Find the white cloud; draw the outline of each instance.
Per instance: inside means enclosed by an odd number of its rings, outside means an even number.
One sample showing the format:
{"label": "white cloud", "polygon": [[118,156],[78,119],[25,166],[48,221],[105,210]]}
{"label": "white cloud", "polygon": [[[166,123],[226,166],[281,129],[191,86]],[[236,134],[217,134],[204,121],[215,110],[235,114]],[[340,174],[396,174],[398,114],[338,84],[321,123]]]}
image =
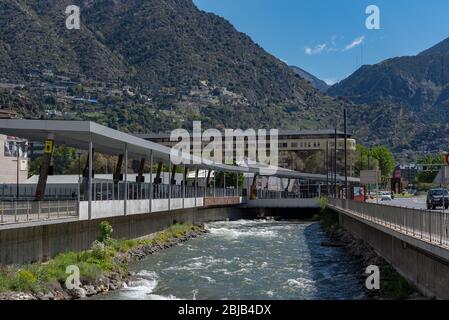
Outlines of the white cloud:
{"label": "white cloud", "polygon": [[316,47],[305,47],[305,54],[310,55],[314,55],[322,53],[324,49],[325,50],[327,46],[327,45],[325,42],[324,44],[320,44],[315,46]]}
{"label": "white cloud", "polygon": [[352,43],[348,44],[343,51],[351,50],[352,49],[360,45],[364,42],[365,36],[361,36],[353,40]]}

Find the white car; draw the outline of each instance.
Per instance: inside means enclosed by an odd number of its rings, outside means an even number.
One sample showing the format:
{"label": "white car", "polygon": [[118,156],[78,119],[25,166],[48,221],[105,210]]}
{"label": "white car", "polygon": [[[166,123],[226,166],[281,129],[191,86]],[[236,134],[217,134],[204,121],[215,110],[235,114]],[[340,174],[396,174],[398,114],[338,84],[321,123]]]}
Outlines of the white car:
{"label": "white car", "polygon": [[389,192],[382,192],[380,193],[381,201],[391,201],[393,200],[392,197],[391,193]]}

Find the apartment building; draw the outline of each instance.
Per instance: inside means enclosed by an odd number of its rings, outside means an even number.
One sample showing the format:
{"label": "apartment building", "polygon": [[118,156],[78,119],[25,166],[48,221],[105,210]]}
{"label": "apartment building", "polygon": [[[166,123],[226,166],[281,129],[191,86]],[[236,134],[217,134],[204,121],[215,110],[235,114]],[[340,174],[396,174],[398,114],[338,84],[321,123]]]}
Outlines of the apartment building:
{"label": "apartment building", "polygon": [[18,138],[2,135],[0,135],[0,184],[13,184],[17,183],[17,177],[20,183],[24,182],[28,177],[28,160],[27,151],[28,145],[27,141]]}
{"label": "apartment building", "polygon": [[[328,162],[332,162],[331,158],[334,154],[335,134],[334,130],[302,130],[298,131],[292,130],[279,130],[278,139],[278,156],[279,166],[285,168],[293,170],[314,173],[326,174],[326,150],[328,150]],[[164,145],[168,147],[173,147],[178,141],[170,141],[170,133],[159,133],[155,134],[151,133],[149,134],[136,134],[138,137]],[[348,174],[353,175],[355,165],[356,141],[349,133],[347,136],[347,148]],[[337,131],[337,170],[340,174],[344,172],[344,143],[345,139],[344,132]],[[202,142],[204,146],[208,142]],[[271,143],[267,139],[267,144]],[[269,149],[269,144],[266,148]]]}

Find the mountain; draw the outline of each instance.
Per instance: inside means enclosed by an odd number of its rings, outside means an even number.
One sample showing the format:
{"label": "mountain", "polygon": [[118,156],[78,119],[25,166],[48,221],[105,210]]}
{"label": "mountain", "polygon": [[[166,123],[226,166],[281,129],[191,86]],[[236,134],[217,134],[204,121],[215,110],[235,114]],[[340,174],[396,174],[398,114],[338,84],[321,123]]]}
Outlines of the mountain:
{"label": "mountain", "polygon": [[[189,126],[194,118],[212,127],[231,127],[320,128],[329,126],[336,120],[334,114],[340,115],[343,104],[322,94],[282,62],[265,51],[245,34],[239,32],[226,20],[213,14],[201,11],[189,0],[1,0],[0,5],[0,100],[2,106],[18,110],[22,114],[29,117],[61,116],[73,119],[89,119],[123,130],[140,132],[165,130]],[[73,3],[81,7],[81,30],[69,30],[65,28],[65,8]],[[33,108],[27,112],[27,105]]]}
{"label": "mountain", "polygon": [[310,82],[311,85],[322,92],[326,92],[328,90],[329,86],[327,83],[311,74],[308,72],[298,67],[294,66],[290,66],[291,69],[297,74],[304,79]]}
{"label": "mountain", "polygon": [[[346,79],[331,87],[327,92],[330,96],[339,97],[344,97],[357,104],[363,104],[367,105],[359,111],[352,115],[355,122],[366,124],[368,128],[362,129],[371,132],[369,139],[381,142],[388,140],[394,140],[393,146],[397,152],[404,150],[418,150],[431,152],[440,149],[447,150],[449,143],[449,139],[446,134],[449,121],[449,38],[415,56],[408,56],[389,59],[374,65],[366,65],[362,67]],[[388,113],[392,121],[387,121],[381,125],[384,130],[380,131],[376,119]],[[441,135],[432,133],[440,131]]]}

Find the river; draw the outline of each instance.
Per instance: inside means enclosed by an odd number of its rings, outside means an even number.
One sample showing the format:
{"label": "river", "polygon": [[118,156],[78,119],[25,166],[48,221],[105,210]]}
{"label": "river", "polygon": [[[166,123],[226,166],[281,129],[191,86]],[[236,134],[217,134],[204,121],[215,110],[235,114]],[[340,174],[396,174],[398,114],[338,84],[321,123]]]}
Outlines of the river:
{"label": "river", "polygon": [[207,224],[209,234],[175,247],[150,256],[145,259],[130,266],[130,270],[136,274],[136,280],[130,283],[126,288],[97,297],[94,299],[144,299],[148,300],[159,299],[335,299],[364,299],[364,290],[360,280],[361,266],[341,248],[322,247],[321,242],[329,240],[319,224],[310,222],[272,221],[261,220],[257,221],[240,220],[231,222],[217,222]]}

